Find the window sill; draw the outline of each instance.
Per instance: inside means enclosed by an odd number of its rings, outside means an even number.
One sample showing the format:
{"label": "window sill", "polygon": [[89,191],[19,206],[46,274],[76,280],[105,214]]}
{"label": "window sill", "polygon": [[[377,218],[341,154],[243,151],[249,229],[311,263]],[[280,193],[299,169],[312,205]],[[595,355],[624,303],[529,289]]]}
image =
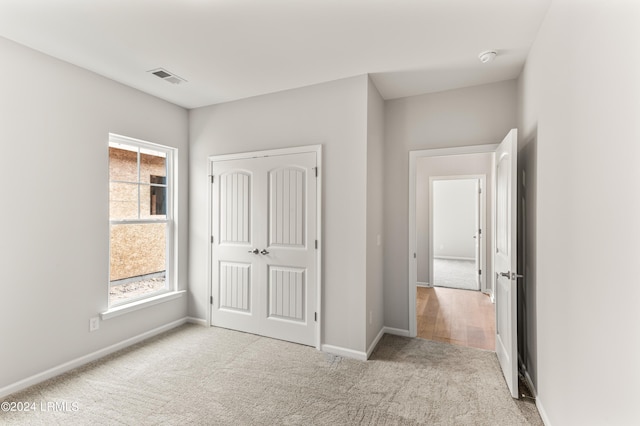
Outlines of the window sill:
{"label": "window sill", "polygon": [[174,292],[164,293],[160,295],[114,307],[100,314],[101,320],[106,320],[117,317],[124,314],[165,302],[176,299],[183,296],[187,291],[184,290]]}

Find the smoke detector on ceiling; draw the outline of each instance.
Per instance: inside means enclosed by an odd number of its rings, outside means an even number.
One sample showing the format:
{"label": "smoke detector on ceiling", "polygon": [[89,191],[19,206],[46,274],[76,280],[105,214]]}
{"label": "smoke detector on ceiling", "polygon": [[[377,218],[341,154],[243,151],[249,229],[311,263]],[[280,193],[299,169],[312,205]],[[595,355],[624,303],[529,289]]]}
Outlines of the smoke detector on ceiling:
{"label": "smoke detector on ceiling", "polygon": [[479,60],[483,63],[488,63],[493,61],[497,55],[497,51],[493,50],[489,50],[491,51],[487,51],[481,52],[478,56]]}
{"label": "smoke detector on ceiling", "polygon": [[170,72],[165,69],[161,68],[157,68],[149,71],[148,72],[168,82],[177,85],[188,81],[180,77],[175,74]]}

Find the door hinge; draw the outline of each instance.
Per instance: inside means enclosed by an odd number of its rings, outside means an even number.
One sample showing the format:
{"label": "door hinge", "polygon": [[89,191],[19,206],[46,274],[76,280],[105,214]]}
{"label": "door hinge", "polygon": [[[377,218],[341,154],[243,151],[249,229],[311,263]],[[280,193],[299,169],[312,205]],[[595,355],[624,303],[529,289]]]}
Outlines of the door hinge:
{"label": "door hinge", "polygon": [[215,177],[216,176],[212,175],[210,176],[211,182],[212,183],[214,183]]}
{"label": "door hinge", "polygon": [[318,241],[316,238],[315,243],[315,249],[318,249]]}
{"label": "door hinge", "polygon": [[482,189],[480,186],[478,189],[478,193],[481,194],[482,194]]}
{"label": "door hinge", "polygon": [[213,305],[213,296],[210,296],[210,304]]}
{"label": "door hinge", "polygon": [[314,167],[315,175],[315,177],[318,177],[318,167]]}
{"label": "door hinge", "polygon": [[211,243],[214,243],[214,236],[211,236]]}
{"label": "door hinge", "polygon": [[481,235],[482,235],[482,229],[479,229],[478,234]]}
{"label": "door hinge", "polygon": [[414,259],[417,258],[417,255],[414,251],[413,256]]}
{"label": "door hinge", "polygon": [[481,269],[480,271],[479,269],[478,274],[481,275],[482,273]]}
{"label": "door hinge", "polygon": [[315,312],[314,315],[314,321],[317,322],[317,312]]}

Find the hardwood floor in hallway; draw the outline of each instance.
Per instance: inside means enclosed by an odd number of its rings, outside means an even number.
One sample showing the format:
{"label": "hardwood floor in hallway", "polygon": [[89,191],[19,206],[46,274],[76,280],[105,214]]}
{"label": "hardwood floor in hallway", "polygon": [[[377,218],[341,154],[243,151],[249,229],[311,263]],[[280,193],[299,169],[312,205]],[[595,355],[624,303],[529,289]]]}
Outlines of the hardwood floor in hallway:
{"label": "hardwood floor in hallway", "polygon": [[495,351],[495,315],[494,306],[488,296],[478,291],[462,290],[439,287],[432,288],[426,287],[417,287],[417,337],[464,346]]}

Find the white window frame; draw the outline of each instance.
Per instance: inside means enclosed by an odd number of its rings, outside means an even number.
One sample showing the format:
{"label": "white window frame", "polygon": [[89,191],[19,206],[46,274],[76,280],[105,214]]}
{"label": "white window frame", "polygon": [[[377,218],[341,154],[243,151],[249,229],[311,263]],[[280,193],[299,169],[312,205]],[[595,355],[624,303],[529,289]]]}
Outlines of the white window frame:
{"label": "white window frame", "polygon": [[[112,225],[125,224],[167,223],[166,246],[166,260],[165,285],[164,289],[120,302],[112,305],[109,296],[110,276],[107,283],[108,310],[100,314],[103,320],[111,318],[139,309],[181,297],[186,291],[177,291],[177,249],[175,245],[177,240],[176,205],[175,201],[176,197],[177,179],[175,172],[177,157],[177,149],[170,147],[128,137],[110,133],[108,147],[116,147],[120,144],[138,148],[143,153],[144,149],[162,153],[166,154],[166,217],[161,219],[146,218],[109,220],[109,234]],[[109,239],[109,263],[111,258],[111,243]],[[138,174],[140,166],[138,163]]]}

